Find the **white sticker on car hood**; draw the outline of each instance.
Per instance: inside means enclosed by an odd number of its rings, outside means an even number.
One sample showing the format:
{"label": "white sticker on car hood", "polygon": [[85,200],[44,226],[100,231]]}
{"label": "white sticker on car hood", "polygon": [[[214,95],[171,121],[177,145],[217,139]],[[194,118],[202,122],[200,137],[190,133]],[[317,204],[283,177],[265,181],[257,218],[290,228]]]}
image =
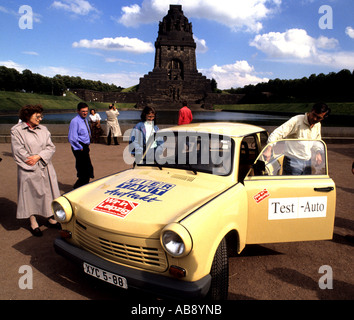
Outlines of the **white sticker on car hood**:
{"label": "white sticker on car hood", "polygon": [[113,189],[107,191],[104,193],[112,196],[125,197],[136,200],[140,200],[149,203],[157,201],[163,201],[159,198],[176,186],[175,184],[166,183],[158,181],[149,180],[143,179],[134,178],[127,181],[122,182]]}

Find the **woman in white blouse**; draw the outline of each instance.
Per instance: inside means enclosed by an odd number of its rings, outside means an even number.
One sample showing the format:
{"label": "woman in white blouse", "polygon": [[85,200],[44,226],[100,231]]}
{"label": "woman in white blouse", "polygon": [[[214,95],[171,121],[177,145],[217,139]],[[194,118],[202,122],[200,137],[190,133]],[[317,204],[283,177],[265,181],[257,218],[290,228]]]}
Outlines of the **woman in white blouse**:
{"label": "woman in white blouse", "polygon": [[100,124],[101,118],[99,114],[97,113],[96,113],[95,109],[91,109],[89,117],[91,128],[91,139],[93,143],[98,143],[100,140],[101,135],[103,134],[103,131]]}

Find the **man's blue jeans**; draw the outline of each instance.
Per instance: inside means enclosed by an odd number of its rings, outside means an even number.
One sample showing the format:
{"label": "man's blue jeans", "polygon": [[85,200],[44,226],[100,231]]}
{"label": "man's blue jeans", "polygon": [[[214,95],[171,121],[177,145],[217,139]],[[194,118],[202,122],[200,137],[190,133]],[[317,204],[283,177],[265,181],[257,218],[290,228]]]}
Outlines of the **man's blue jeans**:
{"label": "man's blue jeans", "polygon": [[304,160],[295,158],[291,158],[291,157],[286,156],[284,157],[283,168],[283,175],[311,175],[312,171],[311,168],[311,160]]}

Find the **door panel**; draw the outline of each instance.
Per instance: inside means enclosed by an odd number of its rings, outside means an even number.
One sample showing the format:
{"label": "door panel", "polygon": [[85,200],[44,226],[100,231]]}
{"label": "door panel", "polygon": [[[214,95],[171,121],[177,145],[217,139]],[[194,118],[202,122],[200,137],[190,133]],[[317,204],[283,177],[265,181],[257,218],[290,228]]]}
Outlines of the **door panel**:
{"label": "door panel", "polygon": [[[331,239],[333,232],[336,195],[334,181],[327,175],[326,150],[324,142],[301,141],[303,150],[311,150],[311,145],[314,147],[308,163],[311,167],[309,174],[308,168],[305,175],[285,175],[283,169],[284,157],[289,156],[286,152],[288,147],[283,140],[282,148],[273,145],[271,158],[267,157],[263,154],[269,151],[266,147],[257,160],[268,158],[261,167],[257,161],[258,168],[251,171],[244,181],[248,197],[248,214],[247,243],[263,243],[297,241]],[[317,163],[316,156],[321,153],[322,163]],[[294,148],[293,144],[290,149]]]}

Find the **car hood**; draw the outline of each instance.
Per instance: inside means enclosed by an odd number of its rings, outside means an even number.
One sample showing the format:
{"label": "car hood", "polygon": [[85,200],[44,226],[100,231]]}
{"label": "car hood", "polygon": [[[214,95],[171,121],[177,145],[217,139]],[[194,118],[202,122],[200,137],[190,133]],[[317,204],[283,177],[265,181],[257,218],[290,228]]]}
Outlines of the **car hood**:
{"label": "car hood", "polygon": [[161,230],[166,224],[178,221],[196,209],[210,200],[229,187],[228,179],[207,174],[200,173],[196,175],[185,172],[180,173],[176,170],[141,169],[139,168],[125,171],[96,181],[64,195],[72,205],[77,220],[107,231],[127,235],[157,238]]}

